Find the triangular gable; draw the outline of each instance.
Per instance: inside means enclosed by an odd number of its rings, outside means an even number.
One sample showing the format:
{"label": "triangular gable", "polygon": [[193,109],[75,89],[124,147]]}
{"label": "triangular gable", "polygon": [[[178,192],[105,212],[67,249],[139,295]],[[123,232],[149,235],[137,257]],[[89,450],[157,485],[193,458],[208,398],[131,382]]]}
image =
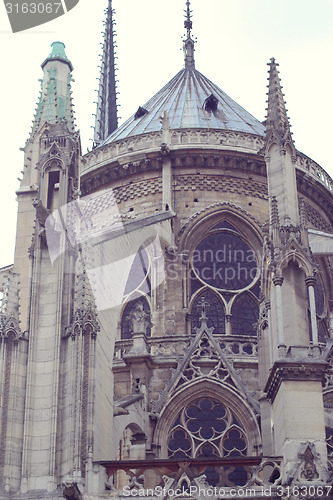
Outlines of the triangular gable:
{"label": "triangular gable", "polygon": [[204,310],[201,317],[201,327],[196,329],[197,333],[187,352],[175,370],[168,384],[162,393],[158,401],[153,404],[153,412],[159,414],[165,405],[167,400],[181,390],[196,380],[199,381],[205,379],[218,381],[222,385],[236,391],[243,396],[254,409],[255,413],[259,413],[259,404],[250,393],[214,337],[212,332],[214,328],[207,327],[207,318]]}

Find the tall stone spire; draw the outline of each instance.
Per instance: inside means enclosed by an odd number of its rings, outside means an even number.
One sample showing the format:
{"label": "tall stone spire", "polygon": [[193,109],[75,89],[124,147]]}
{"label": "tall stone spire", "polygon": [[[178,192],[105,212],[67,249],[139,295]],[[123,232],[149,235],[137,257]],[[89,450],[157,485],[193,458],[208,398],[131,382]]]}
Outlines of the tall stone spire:
{"label": "tall stone spire", "polygon": [[191,18],[192,16],[192,12],[190,8],[190,0],[187,0],[186,3],[185,17],[184,26],[187,32],[186,37],[184,41],[183,48],[184,52],[185,68],[193,68],[193,70],[195,66],[194,55],[194,41],[191,36],[192,22]]}
{"label": "tall stone spire", "polygon": [[296,152],[291,131],[280,80],[276,62],[273,57],[269,62],[268,92],[265,141],[265,158],[267,166],[268,186],[270,199],[276,199],[282,225],[298,225],[299,221],[297,197],[296,174],[295,168],[296,156]]}
{"label": "tall stone spire", "polygon": [[266,126],[266,143],[273,140],[274,142],[279,141],[282,146],[284,146],[288,143],[294,154],[294,146],[292,138],[292,134],[290,130],[290,126],[285,105],[284,97],[277,67],[280,66],[276,62],[274,58],[271,58],[269,65],[268,90]]}
{"label": "tall stone spire", "polygon": [[43,78],[41,81],[41,88],[31,132],[30,139],[32,139],[44,123],[54,124],[63,122],[67,123],[68,128],[70,132],[75,132],[74,112],[72,98],[71,84],[73,67],[65,52],[65,46],[62,42],[56,41],[51,44],[52,49],[50,54],[41,65],[44,72]]}
{"label": "tall stone spire", "polygon": [[101,60],[99,84],[95,123],[94,134],[94,145],[96,146],[109,136],[118,126],[117,112],[116,95],[115,62],[114,26],[112,4],[112,0],[108,0],[108,6],[106,12],[107,15],[105,25],[103,49]]}

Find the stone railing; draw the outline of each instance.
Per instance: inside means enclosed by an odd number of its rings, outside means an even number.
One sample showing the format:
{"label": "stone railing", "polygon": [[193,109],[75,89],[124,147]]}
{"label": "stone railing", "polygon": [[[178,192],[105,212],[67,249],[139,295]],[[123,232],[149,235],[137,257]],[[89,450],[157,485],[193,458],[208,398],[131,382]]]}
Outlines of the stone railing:
{"label": "stone railing", "polygon": [[256,339],[252,340],[247,340],[241,339],[243,340],[232,339],[232,337],[224,338],[219,336],[219,344],[221,348],[225,352],[227,356],[236,357],[257,357],[258,354],[257,341]]}
{"label": "stone railing", "polygon": [[299,152],[297,152],[296,164],[296,168],[307,173],[321,183],[331,192],[333,192],[333,180],[325,170],[318,164],[309,158],[305,155]]}
{"label": "stone railing", "polygon": [[[184,356],[191,343],[194,339],[194,336],[189,337],[181,336],[176,336],[170,339],[170,337],[162,338],[147,338],[147,351],[153,356],[169,356],[171,357]],[[249,337],[245,339],[238,336],[234,336],[216,335],[215,337],[221,348],[225,353],[227,357],[234,358],[256,358],[258,354],[257,343],[257,339]],[[128,354],[133,344],[132,339],[127,339],[125,340],[119,340],[115,342],[114,361],[122,359],[124,355]]]}
{"label": "stone railing", "polygon": [[[278,491],[282,492],[281,481],[281,457],[256,457],[238,456],[240,457],[193,459],[189,458],[177,459],[162,459],[107,461],[97,463],[105,468],[108,479],[105,487],[113,492],[112,496],[121,498],[125,496],[136,497],[144,496],[148,500],[160,496],[165,500],[175,498],[175,491],[178,490],[178,497],[199,499],[211,498],[215,499],[222,498],[241,498],[247,496],[254,498],[273,497],[277,495]],[[120,486],[118,473],[121,471],[128,473],[127,480],[122,475]],[[209,483],[214,475],[213,485]]]}
{"label": "stone railing", "polygon": [[[258,153],[263,146],[263,138],[256,135],[224,130],[181,129],[172,131],[171,140],[171,150],[183,149],[185,145],[192,148],[206,147],[207,149],[238,150],[242,152],[254,153]],[[104,145],[93,150],[82,157],[81,162],[81,168],[82,176],[102,166],[118,160],[122,165],[140,152],[160,151],[163,140],[161,131],[130,137]]]}

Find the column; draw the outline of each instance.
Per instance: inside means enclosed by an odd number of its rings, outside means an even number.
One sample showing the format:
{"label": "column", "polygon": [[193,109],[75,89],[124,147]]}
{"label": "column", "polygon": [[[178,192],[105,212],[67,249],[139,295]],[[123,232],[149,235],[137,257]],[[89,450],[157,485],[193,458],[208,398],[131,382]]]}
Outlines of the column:
{"label": "column", "polygon": [[275,287],[276,301],[277,311],[278,343],[278,347],[279,357],[284,357],[286,353],[286,346],[284,340],[283,325],[282,304],[281,289],[283,281],[283,276],[276,276],[273,280]]}
{"label": "column", "polygon": [[308,276],[305,280],[308,290],[309,303],[310,311],[310,318],[312,334],[312,344],[315,346],[319,345],[318,344],[318,335],[317,320],[316,313],[315,296],[314,289],[315,281],[315,277],[313,276]]}

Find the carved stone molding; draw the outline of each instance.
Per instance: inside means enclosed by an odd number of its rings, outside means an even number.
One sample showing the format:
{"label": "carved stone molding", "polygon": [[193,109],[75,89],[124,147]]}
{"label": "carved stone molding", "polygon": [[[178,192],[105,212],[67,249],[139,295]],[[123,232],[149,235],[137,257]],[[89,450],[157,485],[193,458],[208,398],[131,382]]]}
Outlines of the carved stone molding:
{"label": "carved stone molding", "polygon": [[22,340],[27,340],[28,338],[26,332],[21,332],[18,321],[13,317],[7,317],[0,313],[0,342],[10,340],[8,341],[13,341],[16,343]]}
{"label": "carved stone molding", "polygon": [[71,326],[67,327],[63,338],[68,338],[66,337],[71,336],[74,341],[78,335],[90,334],[92,338],[96,338],[97,335],[100,330],[100,324],[99,324],[96,312],[94,309],[83,310],[79,309],[75,313],[73,321]]}
{"label": "carved stone molding", "polygon": [[254,224],[259,231],[261,231],[262,227],[261,223],[251,214],[247,211],[241,208],[241,207],[230,202],[219,202],[211,205],[207,207],[194,213],[182,227],[176,237],[176,241],[178,244],[181,240],[185,232],[187,232],[204,216],[213,215],[219,211],[224,210],[227,212],[235,213],[237,215],[243,215],[246,219]]}
{"label": "carved stone molding", "polygon": [[283,381],[316,381],[323,382],[325,378],[325,372],[327,367],[327,363],[321,359],[302,359],[296,360],[282,359],[275,362],[273,366],[265,388],[264,390],[267,394],[268,399],[273,402]]}

